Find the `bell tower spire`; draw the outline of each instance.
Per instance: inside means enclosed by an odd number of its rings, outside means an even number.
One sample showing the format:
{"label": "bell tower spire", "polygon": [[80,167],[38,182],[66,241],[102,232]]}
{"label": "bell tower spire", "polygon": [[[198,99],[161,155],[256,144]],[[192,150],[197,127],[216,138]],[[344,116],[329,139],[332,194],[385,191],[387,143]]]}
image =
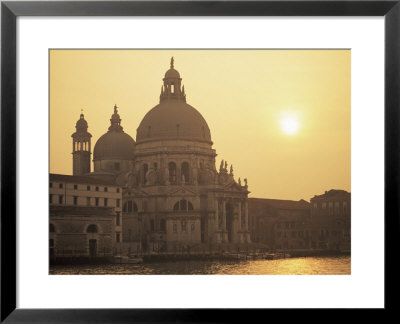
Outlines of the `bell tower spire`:
{"label": "bell tower spire", "polygon": [[160,102],[167,100],[178,100],[186,102],[186,95],[184,91],[184,87],[180,85],[182,80],[178,71],[174,69],[174,59],[175,58],[171,57],[170,64],[170,68],[165,74],[163,80],[164,84],[161,90],[160,98]]}
{"label": "bell tower spire", "polygon": [[76,123],[76,132],[71,135],[73,139],[73,175],[83,175],[90,172],[91,143],[91,139],[92,135],[87,131],[88,127],[87,121],[84,118],[83,110],[81,110],[80,119]]}

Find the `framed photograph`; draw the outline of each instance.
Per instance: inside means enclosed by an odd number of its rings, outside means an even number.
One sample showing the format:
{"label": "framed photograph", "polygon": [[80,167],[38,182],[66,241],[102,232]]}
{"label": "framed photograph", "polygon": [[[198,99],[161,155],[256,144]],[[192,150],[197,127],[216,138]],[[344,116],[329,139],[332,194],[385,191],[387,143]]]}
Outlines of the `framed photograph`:
{"label": "framed photograph", "polygon": [[9,323],[24,322],[219,322],[234,321],[238,312],[263,316],[268,309],[353,308],[392,309],[394,301],[389,297],[397,280],[391,262],[398,230],[399,110],[400,4],[396,1],[159,1],[94,2],[66,1],[3,1],[1,7],[1,94],[2,183],[1,214],[1,320]]}

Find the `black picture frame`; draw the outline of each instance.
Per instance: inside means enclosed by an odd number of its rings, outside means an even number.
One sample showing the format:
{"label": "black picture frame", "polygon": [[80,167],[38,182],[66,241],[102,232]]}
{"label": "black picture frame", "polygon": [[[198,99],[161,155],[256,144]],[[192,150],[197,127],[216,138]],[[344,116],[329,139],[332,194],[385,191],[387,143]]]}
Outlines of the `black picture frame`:
{"label": "black picture frame", "polygon": [[17,39],[16,20],[18,16],[385,16],[385,196],[385,310],[393,310],[397,305],[394,293],[398,283],[397,267],[391,266],[397,253],[396,249],[398,245],[400,205],[399,201],[400,113],[400,0],[386,1],[316,1],[117,1],[1,1],[1,8],[1,322],[12,323],[99,323],[186,322],[190,323],[207,322],[235,322],[243,315],[256,319],[265,316],[265,310],[223,309],[51,309],[16,309],[16,181],[17,177],[16,170],[16,43]]}

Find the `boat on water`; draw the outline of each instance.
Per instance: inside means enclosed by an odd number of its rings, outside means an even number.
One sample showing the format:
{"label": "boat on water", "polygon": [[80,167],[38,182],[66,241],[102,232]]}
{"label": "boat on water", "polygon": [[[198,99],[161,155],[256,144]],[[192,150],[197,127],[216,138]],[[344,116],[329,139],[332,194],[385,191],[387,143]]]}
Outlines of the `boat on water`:
{"label": "boat on water", "polygon": [[264,258],[268,260],[273,260],[285,258],[290,258],[291,256],[290,254],[286,253],[268,253],[264,255]]}
{"label": "boat on water", "polygon": [[133,257],[125,256],[114,256],[114,260],[113,258],[114,263],[119,264],[136,264],[143,263],[143,258],[138,256]]}

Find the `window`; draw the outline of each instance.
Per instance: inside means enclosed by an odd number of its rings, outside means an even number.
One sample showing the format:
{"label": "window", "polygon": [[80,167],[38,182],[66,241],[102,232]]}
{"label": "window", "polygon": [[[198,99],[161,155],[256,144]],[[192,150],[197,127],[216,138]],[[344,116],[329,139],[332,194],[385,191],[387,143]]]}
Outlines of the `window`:
{"label": "window", "polygon": [[318,204],[316,203],[312,204],[314,205],[314,209],[317,209],[318,208]]}
{"label": "window", "polygon": [[79,197],[75,196],[73,198],[73,204],[76,205],[78,204],[78,198]]}
{"label": "window", "polygon": [[60,190],[62,187],[63,189],[63,184],[61,182],[59,185]]}
{"label": "window", "polygon": [[86,200],[87,207],[88,206],[92,205],[91,204],[90,199],[90,197],[87,197]]}
{"label": "window", "polygon": [[108,192],[108,187],[104,187],[104,192]]}
{"label": "window", "polygon": [[120,232],[116,232],[116,242],[119,243],[120,241]]}
{"label": "window", "polygon": [[123,207],[123,212],[126,212],[131,213],[133,210],[133,212],[137,212],[138,210],[138,208],[135,202],[131,201],[129,201],[125,203]]}
{"label": "window", "polygon": [[186,211],[187,209],[187,200],[181,200],[180,203],[180,209]]}
{"label": "window", "polygon": [[53,183],[51,181],[50,183],[50,188],[54,187],[53,186]]}
{"label": "window", "polygon": [[325,209],[326,209],[326,202],[323,202],[322,204],[322,208]]}
{"label": "window", "polygon": [[95,200],[95,206],[99,206],[99,198],[96,197]]}
{"label": "window", "polygon": [[173,208],[174,211],[178,211],[179,210],[184,211],[193,210],[193,206],[191,202],[184,199],[180,200],[181,201],[176,202]]}
{"label": "window", "polygon": [[191,225],[191,231],[194,231],[195,229],[195,225],[193,222]]}
{"label": "window", "polygon": [[161,219],[160,222],[160,229],[161,231],[165,231],[166,229],[166,223],[165,219]]}
{"label": "window", "polygon": [[176,164],[174,162],[170,162],[168,165],[169,171],[169,182],[172,184],[176,183]]}
{"label": "window", "polygon": [[87,186],[87,191],[90,191],[91,190],[91,186]]}
{"label": "window", "polygon": [[56,232],[56,229],[54,225],[52,224],[50,224],[49,227],[49,231],[52,233]]}
{"label": "window", "polygon": [[59,204],[62,204],[63,202],[63,195],[59,195]]}
{"label": "window", "polygon": [[146,177],[148,170],[148,165],[146,164],[145,163],[142,167],[143,176],[143,180],[142,183],[145,184],[146,182]]}
{"label": "window", "polygon": [[181,221],[181,229],[182,231],[186,231],[186,221]]}
{"label": "window", "polygon": [[86,230],[87,233],[98,233],[98,229],[97,225],[93,224],[92,224],[88,226]]}
{"label": "window", "polygon": [[177,224],[175,223],[173,223],[173,232],[177,232]]}
{"label": "window", "polygon": [[53,199],[52,200],[53,195],[51,194],[49,194],[49,203],[50,203],[54,202],[52,201]]}
{"label": "window", "polygon": [[78,185],[74,184],[74,190],[77,190],[78,189]]}
{"label": "window", "polygon": [[97,191],[99,191],[99,187],[97,185],[95,189]]}
{"label": "window", "polygon": [[150,223],[150,228],[151,232],[154,232],[155,228],[154,224],[154,220],[151,220]]}
{"label": "window", "polygon": [[116,202],[116,207],[120,207],[120,199],[117,199]]}
{"label": "window", "polygon": [[104,206],[108,206],[108,198],[104,198]]}
{"label": "window", "polygon": [[120,226],[120,214],[118,211],[116,214],[116,226]]}
{"label": "window", "polygon": [[158,166],[157,162],[154,162],[153,167],[156,172],[158,167]]}
{"label": "window", "polygon": [[121,192],[120,191],[120,188],[117,188],[117,193]]}
{"label": "window", "polygon": [[187,162],[183,162],[185,163],[182,163],[181,167],[182,181],[186,182],[184,183],[189,183],[189,164]]}

